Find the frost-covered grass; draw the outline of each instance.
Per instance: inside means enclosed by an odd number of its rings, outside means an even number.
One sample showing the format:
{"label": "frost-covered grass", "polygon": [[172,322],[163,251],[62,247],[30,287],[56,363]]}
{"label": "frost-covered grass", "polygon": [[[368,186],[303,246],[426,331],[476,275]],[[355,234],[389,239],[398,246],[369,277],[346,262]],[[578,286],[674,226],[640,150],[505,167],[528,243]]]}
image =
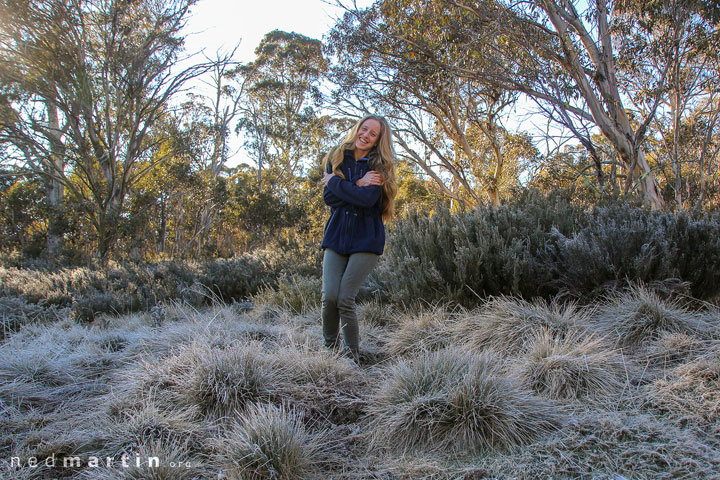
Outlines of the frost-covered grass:
{"label": "frost-covered grass", "polygon": [[[213,305],[201,308],[178,303],[164,305],[163,310],[103,318],[91,324],[80,324],[58,309],[52,317],[26,317],[0,342],[0,478],[155,478],[159,479],[274,478],[362,479],[371,478],[487,478],[510,479],[565,478],[716,478],[720,467],[720,380],[720,314],[713,306],[664,298],[638,286],[590,305],[494,297],[472,311],[437,304],[413,311],[373,301],[359,305],[364,354],[361,366],[322,348],[319,311],[314,301],[295,305],[266,289],[257,305]],[[80,465],[63,467],[63,458],[77,458]],[[304,279],[287,285],[311,285]],[[10,468],[15,457],[23,466]]]}

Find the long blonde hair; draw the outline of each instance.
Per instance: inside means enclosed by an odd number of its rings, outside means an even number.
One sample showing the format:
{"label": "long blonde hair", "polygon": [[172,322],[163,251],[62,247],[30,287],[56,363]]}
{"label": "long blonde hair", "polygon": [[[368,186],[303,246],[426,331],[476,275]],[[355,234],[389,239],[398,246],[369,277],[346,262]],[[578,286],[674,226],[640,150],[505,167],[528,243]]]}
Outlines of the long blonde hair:
{"label": "long blonde hair", "polygon": [[381,126],[378,142],[370,151],[368,155],[370,168],[377,171],[383,175],[384,180],[382,191],[382,203],[383,207],[382,216],[383,221],[389,220],[392,216],[394,205],[394,199],[398,190],[396,182],[395,169],[395,154],[392,141],[392,128],[384,117],[370,114],[363,117],[351,128],[341,143],[330,150],[323,160],[324,171],[328,170],[328,166],[332,166],[332,172],[340,177],[345,178],[340,168],[346,150],[354,151],[358,132],[363,123],[370,119],[378,121]]}

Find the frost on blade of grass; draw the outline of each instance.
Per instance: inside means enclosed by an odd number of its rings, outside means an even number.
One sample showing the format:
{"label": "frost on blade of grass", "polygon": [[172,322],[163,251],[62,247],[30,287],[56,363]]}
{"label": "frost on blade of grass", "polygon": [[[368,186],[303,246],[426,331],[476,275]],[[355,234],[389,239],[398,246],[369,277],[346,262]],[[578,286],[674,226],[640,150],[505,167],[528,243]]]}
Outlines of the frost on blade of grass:
{"label": "frost on blade of grass", "polygon": [[486,304],[475,311],[464,315],[454,323],[455,329],[454,334],[459,342],[474,350],[491,349],[509,354],[517,354],[527,350],[537,335],[545,330],[555,337],[561,338],[574,332],[585,332],[589,318],[588,312],[573,304],[566,305],[556,302],[548,303],[541,299],[533,303],[516,298],[502,296],[489,299]]}
{"label": "frost on blade of grass", "polygon": [[395,356],[441,349],[452,344],[453,340],[450,329],[453,315],[440,305],[436,305],[428,308],[422,308],[417,311],[412,311],[397,315],[394,327],[389,331],[385,348],[390,356]]}
{"label": "frost on blade of grass", "polygon": [[611,295],[599,309],[594,318],[594,322],[599,330],[607,335],[617,339],[617,344],[621,346],[638,346],[657,339],[666,333],[685,333],[691,335],[706,335],[710,334],[709,326],[700,314],[684,306],[677,300],[665,300],[653,291],[641,285],[635,285],[624,292]]}
{"label": "frost on blade of grass", "polygon": [[715,424],[716,431],[720,431],[720,344],[716,344],[710,351],[693,361],[680,365],[669,371],[667,376],[659,379],[646,387],[646,402],[672,418],[684,422],[704,425]]}
{"label": "frost on blade of grass", "polygon": [[505,449],[526,444],[538,436],[555,430],[562,424],[562,416],[551,402],[534,396],[503,372],[499,358],[488,353],[479,355],[452,348],[434,352],[421,354],[410,360],[402,360],[386,369],[382,375],[383,379],[368,407],[370,422],[370,440],[372,445],[407,453],[415,449],[434,451],[475,452],[496,448]]}
{"label": "frost on blade of grass", "polygon": [[676,479],[716,479],[720,466],[720,458],[717,451],[697,437],[693,431],[678,428],[662,417],[658,418],[635,411],[608,412],[594,411],[580,414],[554,435],[543,438],[516,452],[482,459],[477,466],[486,472],[487,478],[529,479],[551,479],[560,478],[595,479],[616,478],[665,480]]}
{"label": "frost on blade of grass", "polygon": [[227,348],[201,348],[197,357],[197,362],[180,382],[178,394],[185,403],[198,407],[206,415],[222,417],[244,409],[246,405],[252,402],[269,401],[278,396],[277,387],[281,382],[278,372],[274,369],[265,352],[256,343]]}
{"label": "frost on blade of grass", "polygon": [[285,308],[298,315],[303,314],[320,305],[322,286],[321,278],[298,275],[293,276],[283,276],[278,279],[275,287],[267,286],[261,287],[259,291],[252,298],[253,302],[262,305],[272,305]]}
{"label": "frost on blade of grass", "polygon": [[310,433],[303,423],[302,416],[290,407],[264,404],[250,405],[246,412],[226,431],[222,437],[214,442],[218,457],[225,467],[225,474],[231,479],[277,479],[298,480],[310,477],[328,457],[328,446],[321,436]]}
{"label": "frost on blade of grass", "polygon": [[610,348],[600,338],[582,337],[576,334],[567,335],[563,338],[555,338],[548,331],[543,331],[535,339],[529,353],[520,360],[519,374],[523,384],[530,386],[534,391],[556,399],[574,399],[591,396],[596,397],[616,394],[623,386],[626,372],[626,368],[621,356]]}

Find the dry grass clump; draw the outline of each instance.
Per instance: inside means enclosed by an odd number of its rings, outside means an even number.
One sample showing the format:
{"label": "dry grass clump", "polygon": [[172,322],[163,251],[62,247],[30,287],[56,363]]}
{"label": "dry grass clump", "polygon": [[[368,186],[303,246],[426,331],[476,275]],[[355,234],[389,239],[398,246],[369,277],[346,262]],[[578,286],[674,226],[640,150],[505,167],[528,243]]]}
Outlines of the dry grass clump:
{"label": "dry grass clump", "polygon": [[422,309],[417,312],[410,312],[398,315],[396,319],[397,327],[388,332],[385,348],[390,356],[406,355],[419,352],[437,350],[452,344],[453,340],[450,331],[452,316],[444,306],[436,305],[426,309]]}
{"label": "dry grass clump", "polygon": [[394,313],[391,305],[384,304],[378,300],[373,298],[373,299],[357,304],[357,312],[359,321],[363,324],[375,327],[388,327],[394,325],[397,319]]}
{"label": "dry grass clump", "polygon": [[617,339],[617,344],[623,346],[637,346],[658,338],[665,333],[684,333],[692,335],[703,335],[708,333],[708,326],[700,314],[685,307],[677,300],[664,300],[655,292],[641,285],[636,285],[621,293],[612,295],[600,308],[594,320],[599,330]]}
{"label": "dry grass clump", "polygon": [[372,445],[403,452],[417,449],[430,451],[477,452],[493,448],[510,448],[528,443],[537,436],[557,429],[562,422],[562,418],[553,404],[529,393],[510,377],[504,375],[499,358],[488,353],[474,354],[458,349],[450,348],[436,352],[424,353],[410,360],[401,360],[381,373],[383,380],[368,405],[370,424],[369,438]]}
{"label": "dry grass clump", "polygon": [[101,420],[98,427],[104,438],[102,451],[103,455],[115,458],[127,452],[134,451],[144,446],[159,442],[164,445],[185,445],[189,450],[194,452],[202,450],[204,438],[210,434],[202,422],[198,422],[194,417],[191,411],[184,409],[160,410],[154,403],[150,402],[137,410],[129,410],[121,412],[114,417],[106,417]]}
{"label": "dry grass clump", "polygon": [[622,357],[610,348],[599,338],[585,337],[572,333],[562,338],[553,337],[549,332],[544,331],[536,337],[528,355],[521,360],[519,374],[524,384],[529,386],[536,392],[557,399],[574,399],[591,396],[606,396],[614,394],[621,390],[626,371]]}
{"label": "dry grass clump", "polygon": [[222,417],[244,409],[246,405],[252,402],[269,401],[277,396],[277,388],[280,381],[279,374],[272,366],[261,346],[255,343],[219,349],[200,346],[198,350],[196,360],[187,373],[179,382],[178,393],[183,403],[198,407],[203,414],[213,416]]}
{"label": "dry grass clump", "polygon": [[454,324],[455,328],[454,333],[458,340],[471,349],[480,351],[489,349],[511,354],[517,354],[527,350],[538,334],[547,331],[554,337],[561,338],[572,332],[584,331],[589,321],[589,313],[572,303],[566,305],[556,302],[547,302],[541,299],[531,303],[523,299],[502,296],[489,299],[484,306],[459,318]]}
{"label": "dry grass clump", "polygon": [[669,368],[676,366],[680,363],[696,358],[707,350],[708,346],[708,342],[697,337],[683,333],[679,333],[663,332],[658,339],[650,343],[646,348],[648,364],[654,367]]}
{"label": "dry grass clump", "polygon": [[320,305],[321,300],[322,282],[320,278],[310,276],[294,275],[284,276],[278,278],[276,287],[265,286],[260,289],[259,292],[252,296],[252,301],[258,304],[279,306],[287,309],[296,314],[302,314]]}
{"label": "dry grass clump", "polygon": [[309,478],[318,471],[318,465],[327,460],[329,448],[320,435],[309,433],[303,423],[302,415],[289,407],[264,404],[253,404],[242,415],[224,434],[221,438],[214,442],[218,457],[224,466],[226,478],[233,479],[285,479],[292,480]]}
{"label": "dry grass clump", "polygon": [[302,411],[307,417],[319,422],[329,422],[336,425],[354,423],[363,412],[366,406],[367,376],[350,361],[330,352],[316,352],[306,346],[292,345],[273,352],[274,367],[286,380],[278,386],[281,396],[298,411]]}
{"label": "dry grass clump", "polygon": [[544,438],[520,451],[483,459],[477,467],[486,474],[478,478],[495,478],[525,480],[546,479],[651,479],[655,480],[686,479],[717,479],[717,473],[720,469],[720,457],[714,449],[691,431],[678,428],[664,419],[632,412],[612,412],[593,411],[578,416],[555,435]]}
{"label": "dry grass clump", "polygon": [[720,426],[720,345],[716,344],[713,349],[696,360],[679,366],[672,370],[668,377],[660,379],[647,386],[647,403],[652,406],[668,414],[673,418],[684,422],[699,423],[703,424],[714,423]]}

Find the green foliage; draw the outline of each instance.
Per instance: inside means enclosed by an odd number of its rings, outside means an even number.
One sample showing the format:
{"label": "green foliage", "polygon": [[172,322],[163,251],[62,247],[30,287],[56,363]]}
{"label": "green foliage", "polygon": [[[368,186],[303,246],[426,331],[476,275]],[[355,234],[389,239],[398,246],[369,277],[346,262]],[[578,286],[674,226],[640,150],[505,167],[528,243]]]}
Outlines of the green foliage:
{"label": "green foliage", "polygon": [[583,227],[572,238],[553,231],[548,247],[549,261],[557,287],[575,294],[589,294],[609,285],[621,285],[628,280],[648,283],[673,279],[689,282],[692,295],[697,298],[711,298],[720,293],[720,271],[716,267],[720,262],[720,222],[715,218],[705,215],[693,216],[687,212],[671,213],[654,213],[641,209],[619,204],[594,209]]}
{"label": "green foliage", "polygon": [[64,310],[53,305],[47,308],[34,303],[28,303],[23,297],[9,296],[0,296],[0,341],[4,339],[21,328],[23,325],[32,324],[42,324],[49,323],[60,318],[65,314]]}
{"label": "green foliage", "polygon": [[266,261],[261,257],[248,254],[230,259],[219,259],[207,262],[203,265],[200,277],[201,282],[209,291],[213,295],[223,301],[228,302],[234,299],[245,299],[257,291],[264,284],[272,282],[272,274],[268,273]]}
{"label": "green foliage", "polygon": [[429,302],[450,301],[469,306],[477,305],[483,297],[502,295],[550,298],[560,294],[582,297],[593,296],[609,288],[619,288],[631,281],[641,281],[667,288],[688,285],[693,297],[710,300],[720,292],[720,224],[717,218],[705,215],[658,213],[623,204],[600,207],[586,213],[560,197],[545,197],[529,194],[520,201],[496,208],[482,207],[469,212],[455,213],[443,210],[430,214],[413,213],[397,224],[389,238],[385,260],[374,275],[374,281],[383,286],[392,301],[409,304],[421,299]]}
{"label": "green foliage", "polygon": [[581,212],[566,203],[553,200],[543,202],[533,199],[523,207],[503,206],[497,208],[483,207],[464,213],[455,214],[443,209],[431,215],[412,213],[397,225],[389,237],[386,260],[379,269],[378,278],[395,301],[408,303],[420,298],[430,301],[448,301],[466,304],[476,303],[482,297],[490,295],[511,294],[525,297],[552,295],[549,285],[552,278],[543,261],[543,253],[549,230],[554,228],[569,234]]}

